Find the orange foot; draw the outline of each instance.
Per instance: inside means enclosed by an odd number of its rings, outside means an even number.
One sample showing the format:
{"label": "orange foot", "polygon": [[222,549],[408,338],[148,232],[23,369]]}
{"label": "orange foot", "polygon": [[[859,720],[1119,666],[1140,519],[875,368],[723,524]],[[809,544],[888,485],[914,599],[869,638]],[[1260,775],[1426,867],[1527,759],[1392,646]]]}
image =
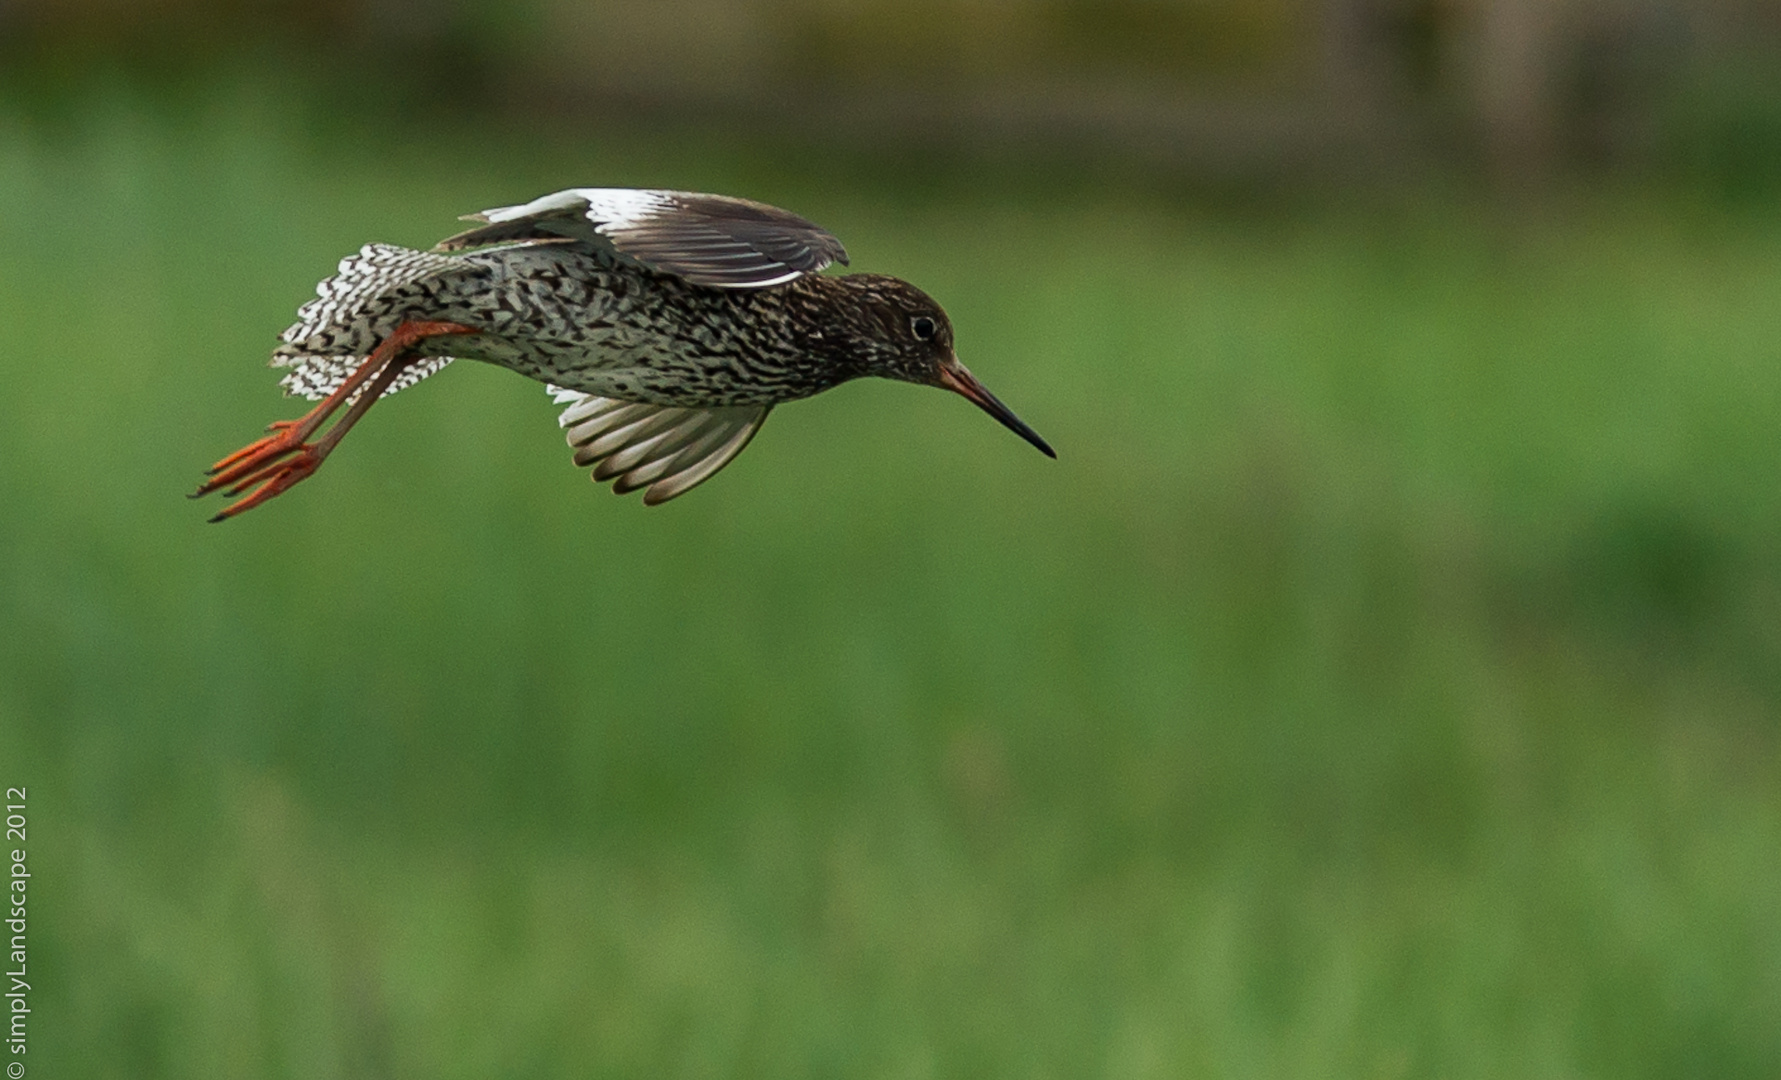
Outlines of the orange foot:
{"label": "orange foot", "polygon": [[[270,434],[218,461],[206,470],[206,476],[213,476],[233,466],[238,462],[262,452],[271,450],[283,441],[288,441],[288,433],[299,426],[300,420],[279,420],[271,423],[266,429]],[[210,482],[192,497],[196,497],[220,486],[218,482]],[[294,442],[289,444],[293,449],[300,444]]]}
{"label": "orange foot", "polygon": [[300,430],[301,420],[280,420],[268,426],[270,434],[218,461],[205,471],[209,479],[188,497],[198,498],[224,488],[230,488],[226,496],[238,494],[253,482],[268,466],[293,453],[313,448],[302,440],[304,433]]}
{"label": "orange foot", "polygon": [[[252,492],[208,520],[212,523],[221,522],[263,503],[309,477],[319,467],[325,456],[315,445],[304,443],[289,449],[280,449],[268,456],[248,458],[225,473],[219,474],[196,492],[193,497],[201,496],[226,484],[230,485],[223,491],[224,497],[234,497],[253,488]],[[243,475],[241,469],[253,470]]]}
{"label": "orange foot", "polygon": [[[412,345],[429,337],[479,333],[473,328],[450,322],[405,322],[380,344],[343,383],[305,416],[297,420],[276,421],[268,427],[269,434],[217,462],[206,471],[210,478],[190,496],[196,498],[221,490],[226,498],[248,493],[245,497],[209,520],[220,522],[265,502],[312,475],[340,440],[415,358],[406,354]],[[308,441],[338,408],[349,401],[353,404],[335,426],[314,442]]]}

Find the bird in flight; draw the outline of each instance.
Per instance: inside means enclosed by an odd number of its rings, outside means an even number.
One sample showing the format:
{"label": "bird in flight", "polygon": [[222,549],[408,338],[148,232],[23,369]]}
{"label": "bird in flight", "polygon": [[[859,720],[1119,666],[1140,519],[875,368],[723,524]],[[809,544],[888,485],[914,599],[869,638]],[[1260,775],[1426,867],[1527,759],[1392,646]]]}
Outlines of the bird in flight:
{"label": "bird in flight", "polygon": [[287,392],[320,402],[300,419],[274,422],[268,435],[215,463],[193,498],[216,492],[239,497],[210,520],[221,521],[264,503],[310,476],[372,404],[464,357],[495,364],[548,384],[577,463],[620,494],[643,488],[645,505],[665,502],[707,480],[741,452],[779,402],[808,397],[853,378],[874,376],[945,388],[965,397],[1051,458],[1055,451],[957,361],[949,318],[935,301],[910,283],[880,274],[821,275],[830,264],[849,262],[844,247],[831,233],[785,210],[733,197],[663,190],[580,188],[469,216],[477,224],[426,251],[369,243],[322,282],[272,356]]}

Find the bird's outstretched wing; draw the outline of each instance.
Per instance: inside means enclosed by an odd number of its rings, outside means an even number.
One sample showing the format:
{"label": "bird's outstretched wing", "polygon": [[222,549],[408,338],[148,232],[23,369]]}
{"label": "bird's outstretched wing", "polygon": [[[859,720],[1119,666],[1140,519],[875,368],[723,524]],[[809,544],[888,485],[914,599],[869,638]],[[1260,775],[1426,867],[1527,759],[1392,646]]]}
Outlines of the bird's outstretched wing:
{"label": "bird's outstretched wing", "polygon": [[592,477],[596,482],[613,481],[613,490],[620,495],[646,486],[642,502],[652,506],[681,495],[717,473],[743,450],[766,419],[771,406],[736,406],[704,409],[669,407],[610,399],[551,386],[550,390],[557,403],[569,405],[559,417],[578,466],[593,466]]}
{"label": "bird's outstretched wing", "polygon": [[726,196],[662,190],[581,187],[551,194],[521,205],[488,210],[465,218],[485,224],[441,241],[435,250],[446,253],[506,241],[564,238],[604,244],[651,269],[700,285],[726,288],[766,288],[849,260],[843,246],[832,234],[805,219],[766,204]]}

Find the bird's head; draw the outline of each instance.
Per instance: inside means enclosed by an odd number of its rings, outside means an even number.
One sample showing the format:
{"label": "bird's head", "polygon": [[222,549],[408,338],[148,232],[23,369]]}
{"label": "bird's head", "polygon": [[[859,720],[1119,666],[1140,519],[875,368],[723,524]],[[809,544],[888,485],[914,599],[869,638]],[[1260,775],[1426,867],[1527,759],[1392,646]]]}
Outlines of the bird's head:
{"label": "bird's head", "polygon": [[848,334],[846,349],[862,374],[943,388],[965,397],[1048,456],[1057,456],[1044,440],[993,395],[959,361],[954,350],[952,324],[939,304],[918,288],[894,277],[872,274],[854,274],[817,280],[835,283],[845,290]]}

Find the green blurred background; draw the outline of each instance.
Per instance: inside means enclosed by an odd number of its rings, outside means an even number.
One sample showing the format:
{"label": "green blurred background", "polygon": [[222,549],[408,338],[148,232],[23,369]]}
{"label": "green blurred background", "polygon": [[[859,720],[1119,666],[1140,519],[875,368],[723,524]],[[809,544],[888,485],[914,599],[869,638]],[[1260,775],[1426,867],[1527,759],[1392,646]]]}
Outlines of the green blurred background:
{"label": "green blurred background", "polygon": [[[1781,1068],[1781,27],[1770,4],[1498,0],[921,0],[477,4],[35,1],[0,6],[0,387],[0,784],[30,787],[32,1077],[1777,1077]],[[907,276],[947,304],[965,361],[1061,451],[1051,463],[956,398],[899,384],[854,384],[779,411],[746,455],[698,493],[654,511],[594,488],[570,464],[540,386],[468,363],[379,407],[314,482],[225,527],[183,498],[204,465],[302,405],[281,399],[262,359],[315,281],[366,240],[428,246],[466,212],[573,185],[652,185],[738,193],[795,209],[839,233],[862,269]]]}

